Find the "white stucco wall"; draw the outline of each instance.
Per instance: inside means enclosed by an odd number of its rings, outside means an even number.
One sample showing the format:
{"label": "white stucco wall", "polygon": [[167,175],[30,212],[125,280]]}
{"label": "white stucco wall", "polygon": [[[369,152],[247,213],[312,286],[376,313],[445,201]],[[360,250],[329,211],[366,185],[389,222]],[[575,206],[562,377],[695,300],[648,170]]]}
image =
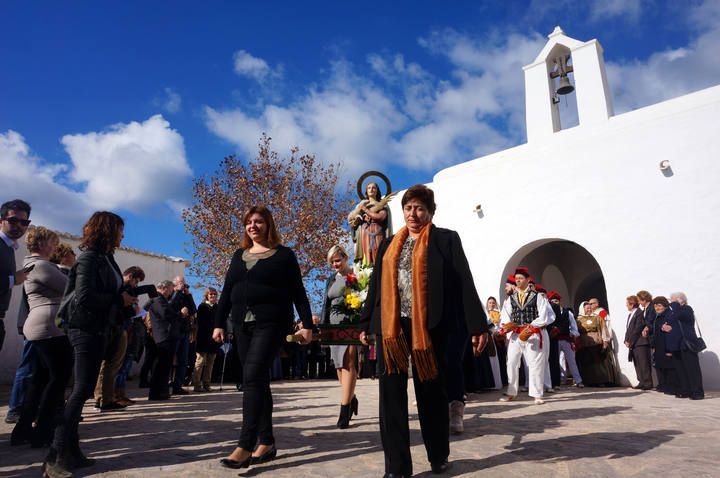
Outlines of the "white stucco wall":
{"label": "white stucco wall", "polygon": [[[181,259],[177,259],[127,248],[121,248],[115,251],[115,259],[122,270],[134,265],[141,267],[147,276],[143,284],[153,284],[165,279],[172,279],[178,275],[183,275],[187,263]],[[11,302],[5,318],[6,336],[4,344],[0,354],[0,383],[10,383],[14,380],[15,371],[21,356],[23,345],[22,337],[17,334],[17,314],[21,293],[20,286],[14,288]],[[77,247],[80,240],[74,236],[61,234],[61,242],[71,245],[77,254],[80,252]],[[16,252],[16,263],[20,265],[27,254],[24,238],[20,240],[20,247]]]}
{"label": "white stucco wall", "polygon": [[[625,332],[625,297],[644,288],[656,296],[682,290],[688,295],[709,348],[700,355],[706,388],[720,388],[720,327],[714,304],[720,260],[720,249],[713,244],[720,236],[720,199],[717,184],[720,179],[720,86],[715,87],[611,118],[605,122],[563,130],[539,140],[439,171],[430,187],[435,191],[438,208],[434,223],[460,232],[481,299],[498,294],[502,275],[509,259],[522,247],[534,241],[550,238],[572,240],[587,249],[599,263],[605,278],[613,331],[621,340]],[[626,359],[626,349],[620,344],[619,361],[626,379],[635,384],[634,368]],[[402,223],[399,196],[391,205],[397,229]],[[666,176],[658,169],[660,160],[670,160],[673,176]],[[483,205],[481,217],[473,211],[477,204]],[[544,283],[551,290],[553,283]]]}

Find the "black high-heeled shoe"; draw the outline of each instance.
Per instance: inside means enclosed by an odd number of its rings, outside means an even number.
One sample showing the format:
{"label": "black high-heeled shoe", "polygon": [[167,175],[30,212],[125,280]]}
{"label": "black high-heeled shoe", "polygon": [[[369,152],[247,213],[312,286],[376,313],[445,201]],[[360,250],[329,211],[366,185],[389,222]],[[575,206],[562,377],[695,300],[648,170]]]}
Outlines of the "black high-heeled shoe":
{"label": "black high-heeled shoe", "polygon": [[350,404],[351,408],[351,414],[357,416],[358,414],[358,407],[359,403],[358,400],[354,394]]}
{"label": "black high-heeled shoe", "polygon": [[251,454],[249,457],[242,461],[238,461],[228,458],[224,458],[220,460],[220,464],[224,467],[234,469],[249,468],[250,464],[251,465],[253,458]]}
{"label": "black high-heeled shoe", "polygon": [[340,409],[340,413],[337,424],[337,428],[342,429],[348,429],[349,425],[351,413],[351,408],[350,404],[346,405],[341,405]]}
{"label": "black high-heeled shoe", "polygon": [[277,454],[277,449],[273,444],[273,447],[262,455],[255,457],[256,456],[251,456],[252,459],[250,465],[259,464],[271,461],[276,458]]}

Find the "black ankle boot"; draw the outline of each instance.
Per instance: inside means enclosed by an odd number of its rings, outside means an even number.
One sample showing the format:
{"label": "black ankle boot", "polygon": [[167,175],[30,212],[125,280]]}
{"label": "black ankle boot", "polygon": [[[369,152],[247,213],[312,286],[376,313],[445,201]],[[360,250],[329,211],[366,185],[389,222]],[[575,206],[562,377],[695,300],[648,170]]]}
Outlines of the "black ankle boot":
{"label": "black ankle boot", "polygon": [[67,454],[66,450],[57,450],[51,447],[49,450],[42,467],[43,473],[43,477],[52,478],[73,478],[73,474],[71,470],[71,466],[67,463]]}
{"label": "black ankle boot", "polygon": [[358,400],[354,394],[350,404],[351,408],[351,414],[357,416],[358,414],[358,407],[359,403]]}
{"label": "black ankle boot", "polygon": [[341,405],[339,418],[337,424],[337,428],[341,429],[345,429],[349,427],[350,418],[351,414],[351,407],[348,403],[348,405]]}

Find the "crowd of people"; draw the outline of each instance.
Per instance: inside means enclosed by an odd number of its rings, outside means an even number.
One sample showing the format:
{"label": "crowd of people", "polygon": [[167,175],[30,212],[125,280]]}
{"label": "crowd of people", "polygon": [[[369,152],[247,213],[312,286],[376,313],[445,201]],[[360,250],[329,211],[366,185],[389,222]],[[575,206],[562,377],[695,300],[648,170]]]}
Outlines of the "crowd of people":
{"label": "crowd of people", "polygon": [[[123,410],[136,402],[128,397],[126,386],[133,364],[142,360],[138,386],[148,389],[148,401],[162,401],[178,395],[209,392],[222,361],[222,382],[229,355],[231,378],[242,393],[242,428],[237,445],[220,464],[233,470],[273,460],[279,453],[273,432],[273,401],[270,384],[273,378],[335,377],[339,383],[338,429],[348,428],[360,405],[354,389],[360,375],[379,379],[379,414],[386,478],[412,476],[407,385],[412,377],[424,445],[433,473],[443,473],[449,468],[449,434],[463,432],[463,415],[468,392],[507,387],[500,401],[512,402],[524,389],[538,406],[564,383],[578,387],[618,385],[620,381],[618,354],[608,312],[595,297],[582,302],[577,312],[563,305],[563,296],[536,283],[527,268],[519,267],[506,280],[504,301],[491,297],[482,305],[458,233],[432,224],[436,208],[433,191],[422,184],[408,188],[401,200],[404,224],[393,236],[363,240],[374,267],[359,321],[359,344],[325,347],[312,340],[318,325],[347,323],[342,307],[347,279],[352,270],[346,250],[337,244],[327,252],[327,262],[333,273],[326,281],[322,313],[313,316],[294,251],[284,246],[270,210],[262,205],[250,208],[243,216],[243,242],[231,259],[222,289],[207,288],[198,307],[183,276],[144,286],[145,272],[136,265],[121,271],[113,256],[125,235],[122,217],[106,211],[95,212],[83,227],[79,256],[52,231],[40,226],[29,229],[31,206],[22,200],[7,201],[0,208],[0,281],[0,348],[5,335],[4,320],[13,287],[22,285],[22,304],[17,323],[24,342],[5,421],[15,423],[10,444],[47,448],[42,470],[45,476],[69,478],[74,469],[94,464],[80,449],[80,426],[84,404],[92,396],[100,412]],[[639,390],[655,390],[681,398],[704,398],[694,314],[684,293],[673,293],[669,299],[641,291],[626,298],[628,312],[624,344],[637,373]],[[15,263],[14,251],[25,233],[28,255],[19,269]],[[365,211],[367,221],[380,225],[385,211]],[[299,337],[293,344],[286,341],[288,332]]]}

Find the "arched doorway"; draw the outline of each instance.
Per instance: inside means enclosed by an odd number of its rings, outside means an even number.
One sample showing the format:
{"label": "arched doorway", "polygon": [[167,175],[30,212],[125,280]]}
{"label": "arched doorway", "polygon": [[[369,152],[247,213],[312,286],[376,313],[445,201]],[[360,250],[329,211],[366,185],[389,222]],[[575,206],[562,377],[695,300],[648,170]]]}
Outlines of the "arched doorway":
{"label": "arched doorway", "polygon": [[597,297],[601,306],[608,309],[607,294],[604,277],[600,266],[590,252],[580,245],[571,241],[555,238],[550,238],[534,241],[522,247],[510,258],[505,267],[500,285],[501,297],[504,289],[505,278],[520,266],[528,268],[535,279],[549,290],[556,290],[563,298],[563,306],[577,310],[581,302],[591,297]]}

